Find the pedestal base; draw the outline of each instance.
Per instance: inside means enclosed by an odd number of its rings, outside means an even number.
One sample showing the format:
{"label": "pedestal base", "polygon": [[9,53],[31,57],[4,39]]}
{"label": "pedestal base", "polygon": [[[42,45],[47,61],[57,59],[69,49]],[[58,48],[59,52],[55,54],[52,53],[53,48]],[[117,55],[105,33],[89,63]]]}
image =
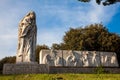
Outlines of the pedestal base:
{"label": "pedestal base", "polygon": [[49,66],[47,64],[43,64],[31,63],[18,63],[16,64],[4,64],[3,70],[3,74],[25,74],[38,73],[49,73]]}

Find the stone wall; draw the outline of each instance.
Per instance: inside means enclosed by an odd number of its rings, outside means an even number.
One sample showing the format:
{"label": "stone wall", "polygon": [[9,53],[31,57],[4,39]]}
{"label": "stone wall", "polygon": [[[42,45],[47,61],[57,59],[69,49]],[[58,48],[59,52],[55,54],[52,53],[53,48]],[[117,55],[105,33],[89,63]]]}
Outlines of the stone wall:
{"label": "stone wall", "polygon": [[119,66],[118,63],[116,55],[116,53],[112,52],[107,52],[91,51],[80,51],[64,50],[41,50],[40,53],[40,58],[39,62],[41,62],[38,64],[48,64],[50,66],[69,66],[84,67],[96,67],[100,66],[107,67],[117,67]]}
{"label": "stone wall", "polygon": [[99,73],[96,71],[100,70],[99,71],[102,69],[104,74],[105,73],[109,73],[120,74],[120,68],[116,67],[107,67],[101,68],[93,67],[56,67],[54,66],[53,68],[53,66],[48,69],[50,69],[49,72],[50,73],[54,74],[59,73],[93,73],[91,74],[95,73]]}
{"label": "stone wall", "polygon": [[[34,74],[32,73],[36,74],[51,73],[49,74],[64,73],[97,73],[96,69],[97,70],[99,70],[99,68],[95,67],[67,67],[63,66],[65,67],[61,66],[63,67],[59,66],[55,67],[56,66],[49,66],[46,64],[26,64],[20,63],[22,64],[4,64],[3,73],[4,74]],[[120,68],[118,67],[105,67],[103,68],[102,68],[105,72],[110,73],[120,73]]]}
{"label": "stone wall", "polygon": [[44,64],[37,64],[31,63],[33,64],[29,63],[22,63],[18,64],[4,64],[3,70],[3,74],[25,74],[38,73],[49,73],[49,69],[48,65]]}

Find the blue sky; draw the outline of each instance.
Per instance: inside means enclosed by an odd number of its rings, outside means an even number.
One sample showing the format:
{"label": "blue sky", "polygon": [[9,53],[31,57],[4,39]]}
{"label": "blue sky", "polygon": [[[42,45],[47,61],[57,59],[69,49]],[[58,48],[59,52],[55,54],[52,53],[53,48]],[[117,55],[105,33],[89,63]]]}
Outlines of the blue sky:
{"label": "blue sky", "polygon": [[17,46],[18,30],[18,25],[21,19],[30,11],[35,11],[37,18],[37,25],[38,29],[37,36],[37,44],[41,44],[39,45],[45,44],[49,46],[50,46],[54,43],[58,43],[62,42],[62,39],[65,34],[65,32],[69,30],[70,27],[75,28],[79,27],[83,27],[86,25],[92,24],[95,23],[101,23],[101,22],[108,28],[110,32],[114,32],[120,34],[120,4],[118,3],[110,6],[106,6],[98,5],[93,1],[92,1],[89,3],[83,3],[79,2],[76,0],[0,0],[0,59],[6,56],[11,56],[16,55]]}

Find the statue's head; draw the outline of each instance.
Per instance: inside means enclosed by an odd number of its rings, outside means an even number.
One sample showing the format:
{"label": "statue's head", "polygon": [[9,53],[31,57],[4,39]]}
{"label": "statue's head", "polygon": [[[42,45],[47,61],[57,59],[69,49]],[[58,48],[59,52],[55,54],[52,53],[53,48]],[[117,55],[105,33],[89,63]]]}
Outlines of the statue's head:
{"label": "statue's head", "polygon": [[35,19],[36,17],[35,12],[34,11],[30,11],[27,15],[28,16],[32,19]]}
{"label": "statue's head", "polygon": [[35,18],[35,13],[36,12],[32,11],[30,13],[29,11],[29,15],[31,18]]}

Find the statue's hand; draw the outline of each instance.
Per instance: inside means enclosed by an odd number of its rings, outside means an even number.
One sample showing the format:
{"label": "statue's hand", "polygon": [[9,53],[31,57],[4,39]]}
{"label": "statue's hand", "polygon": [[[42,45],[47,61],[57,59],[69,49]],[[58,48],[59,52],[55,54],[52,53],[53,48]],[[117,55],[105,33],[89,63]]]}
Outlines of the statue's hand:
{"label": "statue's hand", "polygon": [[24,34],[19,37],[22,38],[26,36],[26,34]]}

